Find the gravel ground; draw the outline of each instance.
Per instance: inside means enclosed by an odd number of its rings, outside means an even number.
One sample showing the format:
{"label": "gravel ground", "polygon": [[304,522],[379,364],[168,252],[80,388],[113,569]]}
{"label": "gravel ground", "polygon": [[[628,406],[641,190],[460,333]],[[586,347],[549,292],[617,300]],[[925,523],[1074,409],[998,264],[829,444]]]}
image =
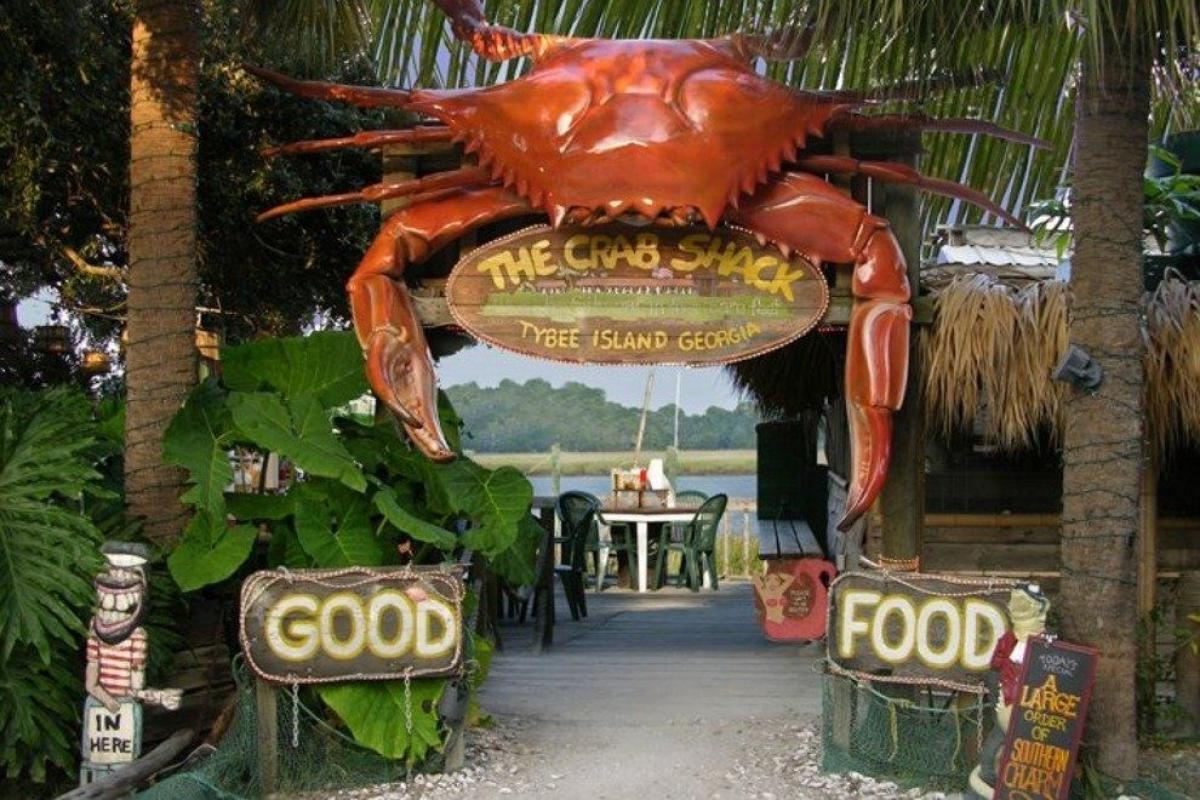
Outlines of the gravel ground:
{"label": "gravel ground", "polygon": [[[468,741],[467,768],[451,775],[421,776],[409,783],[391,784],[343,791],[330,796],[330,800],[437,800],[463,796],[485,800],[518,796],[533,798],[609,797],[628,796],[626,787],[613,787],[612,781],[643,786],[645,791],[636,793],[657,798],[699,798],[706,800],[841,800],[848,797],[875,800],[948,800],[944,793],[901,789],[898,785],[854,773],[831,775],[820,772],[819,736],[813,725],[767,719],[742,721],[741,725],[710,727],[711,736],[700,735],[699,741],[724,739],[723,746],[699,754],[707,766],[675,783],[670,774],[633,774],[616,764],[595,758],[595,751],[585,752],[567,747],[565,742],[556,741],[556,756],[530,743],[539,726],[529,720],[513,718],[497,722],[493,728],[474,730]],[[664,741],[651,755],[654,762],[670,761],[676,741]],[[689,746],[699,743],[697,736],[687,736]],[[669,779],[666,787],[653,786],[665,777]]]}

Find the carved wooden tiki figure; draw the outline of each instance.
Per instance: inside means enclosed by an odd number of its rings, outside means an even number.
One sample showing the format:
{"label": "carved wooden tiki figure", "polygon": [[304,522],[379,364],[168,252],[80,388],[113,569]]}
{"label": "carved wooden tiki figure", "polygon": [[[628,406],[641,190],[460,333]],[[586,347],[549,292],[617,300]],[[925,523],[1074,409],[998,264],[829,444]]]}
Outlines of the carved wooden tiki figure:
{"label": "carved wooden tiki figure", "polygon": [[100,549],[107,563],[105,571],[96,576],[97,607],[89,629],[85,685],[88,695],[84,705],[81,774],[81,786],[92,783],[140,756],[142,729],[142,702],[174,709],[179,706],[181,691],[174,689],[149,689],[144,687],[144,674],[147,662],[147,633],[141,626],[148,596],[144,566],[149,556],[144,545],[125,542],[107,542]]}

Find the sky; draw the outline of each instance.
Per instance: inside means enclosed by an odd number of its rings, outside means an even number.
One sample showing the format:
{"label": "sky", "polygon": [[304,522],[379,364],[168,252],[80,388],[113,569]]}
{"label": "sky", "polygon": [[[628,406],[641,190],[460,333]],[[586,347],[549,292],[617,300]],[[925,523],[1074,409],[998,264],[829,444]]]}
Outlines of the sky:
{"label": "sky", "polygon": [[[558,387],[571,380],[605,390],[608,399],[627,406],[641,407],[650,367],[580,366],[533,359],[483,345],[475,345],[441,359],[437,369],[441,386],[446,387],[473,381],[482,386],[494,386],[506,378],[519,382],[539,377]],[[688,414],[698,414],[713,406],[732,409],[740,400],[725,371],[720,368],[682,368],[673,366],[655,368],[655,379],[650,408],[657,408],[674,402],[677,374],[680,382],[680,406]],[[18,323],[27,328],[47,323],[51,318],[53,297],[49,292],[41,292],[36,297],[23,299],[18,306]]]}

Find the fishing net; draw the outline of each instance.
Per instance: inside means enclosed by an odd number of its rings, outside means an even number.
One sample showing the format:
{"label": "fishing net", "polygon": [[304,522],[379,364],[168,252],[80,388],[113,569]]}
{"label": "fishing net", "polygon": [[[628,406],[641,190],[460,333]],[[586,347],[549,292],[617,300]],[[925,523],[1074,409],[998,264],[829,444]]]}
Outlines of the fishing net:
{"label": "fishing net", "polygon": [[[305,700],[303,691],[294,695],[291,687],[275,688],[277,713],[277,791],[281,796],[295,797],[304,793],[370,785],[405,780],[409,773],[402,761],[390,760],[360,746],[313,711]],[[217,747],[208,753],[198,752],[178,771],[136,795],[139,800],[245,800],[262,797],[261,763],[258,754],[255,688],[244,667],[235,662],[236,696],[232,721]],[[441,764],[425,764],[420,771],[439,768]]]}
{"label": "fishing net", "polygon": [[[828,673],[823,676],[822,768],[829,773],[854,772],[896,782],[902,786],[965,792],[969,775],[995,723],[995,713],[983,696],[934,688],[864,682],[852,676]],[[1148,779],[1137,779],[1120,786],[1098,775],[1083,776],[1078,768],[1070,795],[1072,800],[1129,795],[1146,800],[1187,800],[1187,796]],[[1084,783],[1094,780],[1089,792]]]}
{"label": "fishing net", "polygon": [[967,786],[967,777],[977,762],[986,734],[994,724],[994,714],[980,695],[917,686],[870,684],[845,675],[827,673],[823,676],[822,717],[823,770],[830,772],[853,771],[927,789],[961,790]]}

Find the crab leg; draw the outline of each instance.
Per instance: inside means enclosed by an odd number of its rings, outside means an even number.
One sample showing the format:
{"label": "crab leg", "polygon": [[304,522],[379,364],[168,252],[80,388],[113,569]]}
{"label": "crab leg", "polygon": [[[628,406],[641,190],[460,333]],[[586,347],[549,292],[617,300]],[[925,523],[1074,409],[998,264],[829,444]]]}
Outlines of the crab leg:
{"label": "crab leg", "polygon": [[356,333],[365,352],[367,377],[378,398],[398,417],[415,446],[433,460],[446,461],[455,457],[444,437],[437,414],[436,380],[426,339],[402,277],[408,264],[422,261],[442,247],[482,224],[531,212],[528,204],[515,194],[499,187],[453,189],[419,200],[392,214],[385,222],[347,285]]}
{"label": "crab leg", "polygon": [[834,115],[828,122],[828,129],[855,132],[878,130],[910,130],[981,134],[1012,142],[1028,145],[1039,148],[1049,148],[1049,143],[1044,140],[982,120],[967,118],[936,118],[918,113],[868,115],[850,112]]}
{"label": "crab leg", "polygon": [[433,0],[450,20],[452,31],[459,40],[469,43],[476,54],[488,60],[502,61],[521,56],[539,57],[557,42],[562,41],[562,37],[533,33],[522,33],[507,27],[491,24],[486,21],[483,6],[480,0]]}
{"label": "crab leg", "polygon": [[854,270],[851,288],[854,300],[849,331],[845,384],[851,442],[851,470],[848,503],[838,529],[845,531],[857,521],[876,499],[886,479],[891,453],[892,413],[901,406],[907,378],[909,326],[912,315],[905,259],[885,220],[868,213],[865,208],[816,176],[800,173],[788,173],[767,184],[728,215],[730,220],[816,263],[853,263]]}
{"label": "crab leg", "polygon": [[288,92],[306,98],[347,103],[365,108],[384,107],[402,108],[408,105],[412,94],[407,90],[328,83],[330,82],[298,80],[274,71],[244,63],[244,69],[257,77],[271,83]]}
{"label": "crab leg", "polygon": [[452,134],[448,127],[437,126],[397,130],[365,131],[350,136],[313,140],[306,140],[261,149],[261,154],[268,158],[283,154],[310,153],[345,148],[371,149],[392,144],[413,144],[433,142],[449,142],[452,138]]}
{"label": "crab leg", "polygon": [[490,171],[478,168],[464,168],[407,181],[374,184],[355,192],[304,198],[274,207],[257,215],[256,221],[261,222],[292,213],[316,209],[350,204],[374,202],[466,185],[486,185],[491,182]]}
{"label": "crab leg", "polygon": [[892,162],[862,161],[849,157],[829,155],[802,155],[795,160],[796,165],[802,169],[818,173],[859,174],[887,182],[909,184],[929,192],[963,200],[983,209],[1020,229],[1027,227],[1022,222],[981,192],[956,182],[926,176],[909,166]]}

